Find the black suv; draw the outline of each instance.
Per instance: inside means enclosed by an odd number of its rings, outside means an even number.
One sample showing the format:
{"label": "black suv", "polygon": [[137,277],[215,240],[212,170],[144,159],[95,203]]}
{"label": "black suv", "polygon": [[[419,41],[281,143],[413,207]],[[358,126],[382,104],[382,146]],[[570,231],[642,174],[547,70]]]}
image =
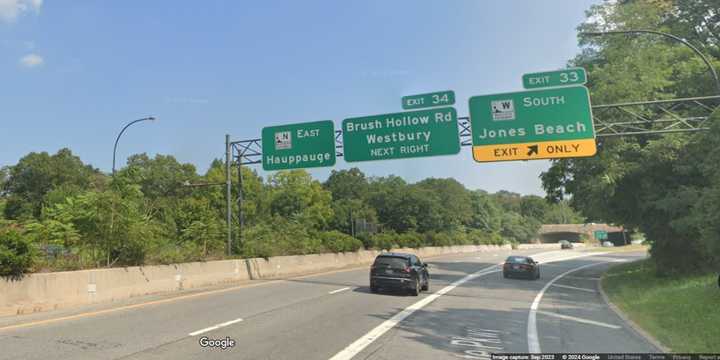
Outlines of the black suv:
{"label": "black suv", "polygon": [[370,275],[370,288],[371,292],[375,293],[382,289],[396,289],[410,292],[414,296],[419,295],[420,291],[429,289],[429,279],[428,266],[424,263],[416,256],[412,254],[400,253],[383,253],[377,256],[371,268]]}

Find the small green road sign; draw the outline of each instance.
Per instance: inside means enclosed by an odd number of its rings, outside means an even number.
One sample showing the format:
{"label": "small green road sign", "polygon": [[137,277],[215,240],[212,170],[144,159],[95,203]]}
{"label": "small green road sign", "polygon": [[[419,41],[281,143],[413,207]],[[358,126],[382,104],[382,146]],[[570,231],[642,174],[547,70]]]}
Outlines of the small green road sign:
{"label": "small green road sign", "polygon": [[402,97],[402,108],[407,110],[411,109],[424,108],[439,106],[444,106],[453,105],[455,102],[455,93],[451,90],[446,91],[436,92],[431,93],[407,96]]}
{"label": "small green road sign", "polygon": [[593,156],[596,152],[595,137],[588,90],[583,86],[569,86],[546,89],[471,97],[469,101],[474,160],[480,162]]}
{"label": "small green road sign", "polygon": [[561,70],[526,74],[522,75],[524,89],[530,89],[552,87],[572,85],[584,85],[587,81],[586,71],[582,68],[570,68]]}
{"label": "small green road sign", "polygon": [[263,169],[267,171],[276,170],[332,166],[336,164],[334,121],[326,121],[310,122],[268,127],[262,128],[262,161]]}
{"label": "small green road sign", "polygon": [[605,240],[608,238],[608,234],[607,231],[601,230],[597,230],[595,231],[594,232],[594,237],[598,240]]}
{"label": "small green road sign", "polygon": [[456,109],[449,107],[441,108],[379,115],[344,119],[342,124],[343,134],[344,157],[347,162],[369,161],[457,154],[460,150]]}

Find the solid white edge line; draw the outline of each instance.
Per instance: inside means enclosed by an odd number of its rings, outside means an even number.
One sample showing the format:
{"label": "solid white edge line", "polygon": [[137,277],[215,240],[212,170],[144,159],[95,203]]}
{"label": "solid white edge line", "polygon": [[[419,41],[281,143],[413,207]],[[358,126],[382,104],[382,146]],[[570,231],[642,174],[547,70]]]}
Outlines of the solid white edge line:
{"label": "solid white edge line", "polygon": [[566,315],[556,313],[547,311],[538,310],[537,313],[566,320],[569,320],[581,323],[589,324],[614,329],[618,329],[622,328],[621,326],[600,322],[582,318]]}
{"label": "solid white edge line", "polygon": [[[557,276],[548,282],[539,292],[531,305],[528,317],[527,326],[527,333],[528,353],[541,353],[541,348],[539,342],[539,337],[538,335],[536,314],[541,300],[545,292],[553,283],[566,275],[579,270],[590,267],[608,263],[606,260],[602,262],[594,263],[581,266],[567,271]],[[607,253],[597,253],[580,256],[581,257],[603,255]]]}
{"label": "solid white edge line", "polygon": [[553,284],[554,287],[564,288],[569,289],[587,292],[592,293],[597,293],[597,291],[593,289],[590,289],[572,286],[559,284]]}
{"label": "solid white edge line", "polygon": [[216,325],[209,327],[193,332],[189,333],[188,335],[192,337],[208,332],[214,330],[234,324],[243,321],[242,317],[237,319],[233,320]]}
{"label": "solid white edge line", "polygon": [[350,287],[345,287],[340,289],[339,289],[328,292],[328,294],[335,294],[340,292],[345,291],[350,289]]}

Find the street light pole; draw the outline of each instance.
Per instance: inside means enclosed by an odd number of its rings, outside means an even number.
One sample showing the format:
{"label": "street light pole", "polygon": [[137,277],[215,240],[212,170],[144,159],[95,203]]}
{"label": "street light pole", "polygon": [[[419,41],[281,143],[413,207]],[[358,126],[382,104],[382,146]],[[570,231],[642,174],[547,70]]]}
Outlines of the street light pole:
{"label": "street light pole", "polygon": [[153,117],[145,117],[147,118],[138,119],[126,124],[118,135],[115,141],[113,153],[112,172],[113,179],[114,177],[116,172],[115,168],[116,160],[116,153],[119,140],[127,128],[136,123],[144,121],[152,121],[157,120]]}
{"label": "street light pole", "polygon": [[[112,171],[112,175],[113,183],[115,178],[116,171],[115,167],[116,163],[116,155],[118,143],[121,137],[127,128],[136,123],[144,121],[153,121],[156,119],[153,117],[147,117],[132,121],[124,126],[118,135],[115,141],[114,145],[113,154]],[[106,266],[109,267],[111,266],[111,244],[112,236],[114,225],[114,217],[115,197],[113,196],[111,203],[110,231],[107,246],[107,257]]]}
{"label": "street light pole", "polygon": [[651,30],[611,30],[613,31],[593,32],[581,32],[580,35],[587,36],[600,36],[618,34],[651,34],[660,35],[679,42],[690,48],[694,52],[701,57],[704,62],[707,66],[714,80],[717,92],[720,94],[720,80],[715,69],[705,55],[690,43],[684,39],[674,35],[662,32]]}

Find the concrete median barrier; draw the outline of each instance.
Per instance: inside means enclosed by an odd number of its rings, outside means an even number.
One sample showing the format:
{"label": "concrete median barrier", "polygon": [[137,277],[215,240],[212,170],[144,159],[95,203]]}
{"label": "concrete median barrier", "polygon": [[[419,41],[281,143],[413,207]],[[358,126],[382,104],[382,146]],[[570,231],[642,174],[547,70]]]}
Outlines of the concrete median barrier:
{"label": "concrete median barrier", "polygon": [[[367,265],[371,264],[380,251],[367,250],[348,253],[336,253],[273,257],[266,259],[258,258],[133,267],[30,274],[20,280],[0,279],[0,316],[25,314],[82,305],[121,300],[144,295],[173,292],[198,287],[260,279],[278,279]],[[415,249],[393,249],[392,251],[414,253],[423,258],[456,253],[483,252],[503,250],[509,250],[511,246],[479,245],[466,245],[464,246],[430,247]]]}

